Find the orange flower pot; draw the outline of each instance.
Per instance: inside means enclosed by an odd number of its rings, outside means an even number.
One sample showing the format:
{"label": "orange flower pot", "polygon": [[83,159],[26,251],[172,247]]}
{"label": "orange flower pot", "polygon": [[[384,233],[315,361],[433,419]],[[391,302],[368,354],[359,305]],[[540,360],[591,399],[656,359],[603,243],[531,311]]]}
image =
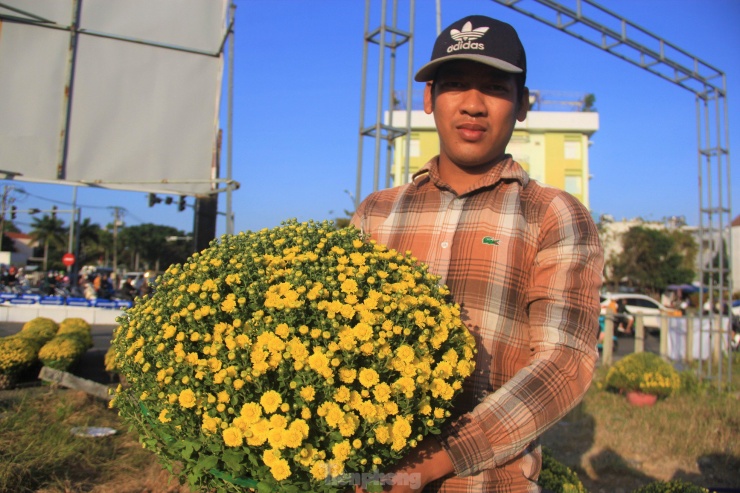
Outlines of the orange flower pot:
{"label": "orange flower pot", "polygon": [[653,394],[649,394],[636,391],[628,391],[626,394],[626,398],[629,403],[635,406],[641,407],[654,405],[657,401],[657,396]]}

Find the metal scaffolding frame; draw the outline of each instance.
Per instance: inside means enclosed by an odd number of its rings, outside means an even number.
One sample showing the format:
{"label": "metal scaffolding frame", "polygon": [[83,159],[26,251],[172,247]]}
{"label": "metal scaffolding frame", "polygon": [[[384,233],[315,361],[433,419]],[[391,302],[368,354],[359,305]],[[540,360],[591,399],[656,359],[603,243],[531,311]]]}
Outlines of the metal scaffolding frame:
{"label": "metal scaffolding frame", "polygon": [[[370,31],[371,13],[371,0],[366,0],[365,15],[360,117],[356,191],[354,197],[354,205],[356,210],[362,198],[362,180],[364,156],[364,138],[374,138],[374,168],[373,191],[379,190],[381,171],[381,145],[384,140],[386,144],[385,152],[384,187],[391,187],[391,172],[393,148],[395,139],[405,136],[406,147],[410,148],[411,106],[410,98],[406,105],[407,110],[406,127],[394,127],[391,118],[394,107],[397,49],[402,46],[408,46],[407,89],[406,94],[411,97],[413,77],[413,37],[415,10],[415,0],[410,0],[409,13],[409,28],[406,32],[398,28],[398,0],[392,0],[391,24],[387,24],[388,12],[388,0],[381,0],[380,25]],[[375,122],[366,126],[366,116],[368,75],[368,53],[371,44],[378,44],[379,54],[375,108]],[[383,104],[387,104],[388,122],[383,122]],[[386,82],[385,67],[387,57],[390,58],[388,79]],[[405,168],[407,177],[409,170],[409,153],[406,153]]]}
{"label": "metal scaffolding frame", "polygon": [[[699,208],[700,274],[699,340],[703,342],[706,331],[711,343],[713,356],[706,361],[706,372],[701,358],[698,370],[700,378],[715,379],[719,388],[732,380],[732,353],[729,349],[731,333],[722,317],[702,313],[705,297],[711,306],[731,306],[733,289],[731,271],[731,193],[729,140],[726,77],[722,71],[624,18],[589,0],[574,0],[576,8],[572,9],[551,0],[491,0],[550,26],[645,70],[694,94],[696,103]],[[362,196],[363,138],[375,137],[374,190],[378,189],[380,169],[380,141],[386,139],[386,186],[390,186],[391,149],[395,138],[406,135],[406,146],[410,147],[410,124],[414,4],[411,0],[411,17],[409,33],[397,30],[397,0],[393,1],[393,24],[385,26],[387,0],[381,0],[381,27],[369,31],[370,0],[366,0],[365,31],[363,58],[363,79],[361,93],[360,131],[355,208],[359,205]],[[390,49],[391,63],[390,94],[394,94],[395,48],[409,41],[409,66],[407,98],[407,129],[402,129],[381,123],[382,112],[385,50]],[[378,78],[376,123],[365,127],[365,115],[368,56],[369,43],[379,44],[381,53]],[[730,357],[724,370],[721,354],[724,342]],[[388,96],[388,114],[393,110],[393,98]],[[393,33],[390,43],[386,41],[386,33]],[[405,169],[408,177],[408,155],[407,151]]]}
{"label": "metal scaffolding frame", "polygon": [[[699,342],[707,331],[713,357],[707,358],[705,374],[704,362],[700,359],[698,370],[700,378],[715,379],[718,387],[731,383],[732,375],[730,340],[731,334],[726,321],[719,316],[703,313],[705,292],[710,306],[731,307],[733,289],[731,271],[731,196],[729,140],[726,79],[724,72],[620,16],[589,0],[575,0],[575,11],[551,0],[493,0],[650,72],[695,94],[696,103],[699,210],[700,271]],[[724,341],[730,358],[724,370],[721,355]],[[699,354],[703,353],[700,343]]]}

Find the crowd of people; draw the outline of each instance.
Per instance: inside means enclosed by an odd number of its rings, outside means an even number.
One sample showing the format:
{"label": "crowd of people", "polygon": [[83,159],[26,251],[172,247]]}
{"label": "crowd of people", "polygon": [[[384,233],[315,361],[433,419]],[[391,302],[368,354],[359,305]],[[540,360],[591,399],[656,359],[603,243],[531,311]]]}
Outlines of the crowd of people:
{"label": "crowd of people", "polygon": [[36,294],[44,296],[80,297],[91,301],[97,299],[134,301],[136,297],[146,295],[152,291],[146,275],[141,272],[134,275],[118,276],[113,272],[93,268],[89,269],[83,269],[76,277],[76,282],[69,272],[51,270],[45,273],[37,271],[29,272],[23,267],[0,265],[0,291],[19,294]]}

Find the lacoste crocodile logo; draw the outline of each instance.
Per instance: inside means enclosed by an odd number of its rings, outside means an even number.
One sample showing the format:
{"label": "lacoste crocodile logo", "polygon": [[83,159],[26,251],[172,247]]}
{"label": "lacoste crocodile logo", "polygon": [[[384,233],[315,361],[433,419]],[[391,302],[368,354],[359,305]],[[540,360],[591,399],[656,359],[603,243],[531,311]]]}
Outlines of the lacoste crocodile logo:
{"label": "lacoste crocodile logo", "polygon": [[499,239],[495,239],[489,236],[487,236],[483,238],[482,243],[487,245],[491,245],[498,246],[500,241]]}

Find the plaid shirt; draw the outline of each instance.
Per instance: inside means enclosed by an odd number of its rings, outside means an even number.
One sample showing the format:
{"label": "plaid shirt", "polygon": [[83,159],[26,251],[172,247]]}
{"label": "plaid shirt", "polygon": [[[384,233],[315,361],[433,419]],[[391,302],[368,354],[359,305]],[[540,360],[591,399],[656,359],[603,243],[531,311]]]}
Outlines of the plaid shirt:
{"label": "plaid shirt", "polygon": [[454,464],[455,474],[428,485],[426,490],[455,493],[482,492],[539,492],[535,483],[541,468],[541,454],[538,437],[578,403],[590,384],[597,356],[596,346],[603,254],[595,225],[586,208],[571,195],[529,179],[520,165],[508,157],[464,193],[458,196],[439,177],[436,157],[414,176],[412,184],[372,193],[360,206],[351,222],[377,241],[402,252],[410,250],[448,285],[454,298],[462,307],[463,320],[476,339],[478,349],[475,374],[467,380],[452,417],[439,439]]}

